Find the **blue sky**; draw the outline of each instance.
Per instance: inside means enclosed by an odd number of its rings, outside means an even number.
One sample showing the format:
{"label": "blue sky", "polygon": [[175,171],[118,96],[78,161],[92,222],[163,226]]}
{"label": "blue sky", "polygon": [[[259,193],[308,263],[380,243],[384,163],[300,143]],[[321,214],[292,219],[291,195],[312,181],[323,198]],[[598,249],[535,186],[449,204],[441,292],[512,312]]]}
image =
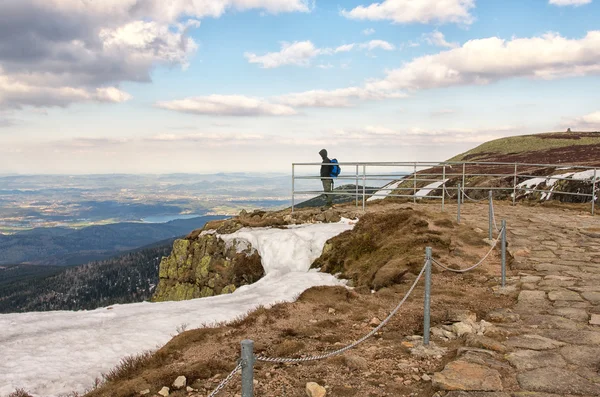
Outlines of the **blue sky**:
{"label": "blue sky", "polygon": [[107,0],[85,3],[78,0],[8,0],[0,3],[0,173],[150,173],[239,171],[289,171],[292,162],[319,161],[317,152],[324,147],[340,161],[385,161],[444,160],[488,140],[506,136],[567,129],[600,130],[600,25],[600,0],[535,0],[529,1],[453,0],[317,1],[293,0]]}

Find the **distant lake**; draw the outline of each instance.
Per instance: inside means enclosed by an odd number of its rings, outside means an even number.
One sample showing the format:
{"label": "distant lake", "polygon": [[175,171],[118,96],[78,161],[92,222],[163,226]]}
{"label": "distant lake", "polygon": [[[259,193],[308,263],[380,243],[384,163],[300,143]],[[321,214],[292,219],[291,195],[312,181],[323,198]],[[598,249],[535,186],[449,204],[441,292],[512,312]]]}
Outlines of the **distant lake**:
{"label": "distant lake", "polygon": [[166,215],[150,216],[140,219],[145,223],[165,223],[173,220],[184,219],[189,219],[199,217],[203,215],[197,215],[199,214],[183,215],[179,214],[177,215]]}

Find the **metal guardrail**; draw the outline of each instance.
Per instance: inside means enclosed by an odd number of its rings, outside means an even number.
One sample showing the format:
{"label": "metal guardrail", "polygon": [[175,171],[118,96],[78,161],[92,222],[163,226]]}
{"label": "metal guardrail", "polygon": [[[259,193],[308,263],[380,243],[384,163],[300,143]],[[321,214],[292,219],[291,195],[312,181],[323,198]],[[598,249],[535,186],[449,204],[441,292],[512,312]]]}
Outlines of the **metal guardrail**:
{"label": "metal guardrail", "polygon": [[[505,191],[512,199],[512,204],[515,205],[519,194],[528,195],[532,193],[542,193],[542,199],[549,199],[554,195],[582,197],[583,201],[591,203],[591,213],[594,214],[598,179],[600,177],[597,168],[578,165],[493,162],[343,162],[337,163],[342,169],[342,173],[336,178],[323,178],[319,176],[298,174],[299,169],[315,170],[323,164],[330,165],[334,163],[292,163],[292,213],[296,205],[296,198],[307,198],[324,194],[320,186],[316,188],[314,182],[309,190],[298,189],[298,185],[308,185],[310,181],[329,179],[336,181],[352,181],[356,184],[353,190],[335,190],[327,194],[333,196],[340,195],[356,197],[356,207],[361,202],[364,211],[370,197],[383,197],[412,198],[414,202],[421,199],[441,200],[443,209],[445,200],[444,191],[455,191],[463,203],[469,191],[479,190],[500,192]],[[584,192],[562,191],[554,188],[558,181],[577,181],[590,186],[591,193]],[[380,184],[387,181],[375,193],[367,191],[367,183]],[[487,178],[485,185],[478,186],[476,182],[466,183],[478,178]],[[587,172],[591,175],[581,179],[573,179],[573,174]],[[547,190],[536,188],[543,182],[553,185]],[[383,168],[391,171],[386,173],[380,171]],[[531,186],[526,181],[537,182]],[[441,194],[437,195],[431,194],[441,190]],[[391,184],[399,181],[395,187]]]}

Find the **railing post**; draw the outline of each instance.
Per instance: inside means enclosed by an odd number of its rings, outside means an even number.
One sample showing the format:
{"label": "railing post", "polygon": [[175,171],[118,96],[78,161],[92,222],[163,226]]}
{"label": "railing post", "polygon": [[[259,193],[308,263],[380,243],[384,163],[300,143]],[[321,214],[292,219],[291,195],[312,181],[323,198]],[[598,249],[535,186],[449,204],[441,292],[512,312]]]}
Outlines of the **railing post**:
{"label": "railing post", "polygon": [[292,163],[292,201],[291,210],[292,214],[294,213],[294,209],[295,185],[295,165],[296,164]]}
{"label": "railing post", "polygon": [[506,280],[506,221],[502,219],[501,244],[501,285],[504,289],[505,286]]}
{"label": "railing post", "polygon": [[492,194],[492,190],[490,190],[489,193],[489,231],[488,236],[489,240],[492,240],[493,236],[492,228],[493,220],[493,206],[492,199],[493,201]]}
{"label": "railing post", "polygon": [[359,187],[358,183],[359,175],[359,167],[357,163],[356,168],[356,207],[358,207],[359,197],[359,190],[358,192]]}
{"label": "railing post", "polygon": [[457,202],[457,223],[460,223],[460,219],[461,201],[461,185],[462,184],[458,183]]}
{"label": "railing post", "polygon": [[463,191],[466,185],[465,183],[466,167],[466,163],[463,162],[462,179],[462,184],[463,190],[460,191],[461,197],[461,201],[464,202],[464,198]]}
{"label": "railing post", "polygon": [[596,183],[597,171],[598,170],[594,169],[594,172],[592,184],[592,204],[591,213],[593,217],[595,210]]}
{"label": "railing post", "polygon": [[514,168],[513,189],[513,206],[516,205],[516,196],[517,178],[517,163],[514,164]]}
{"label": "railing post", "polygon": [[363,191],[362,206],[363,212],[365,211],[366,199],[366,165],[363,165]]}
{"label": "railing post", "polygon": [[426,247],[425,289],[424,304],[424,322],[423,339],[423,343],[425,346],[429,345],[430,335],[430,315],[431,275],[431,267],[432,247]]}
{"label": "railing post", "polygon": [[254,364],[255,359],[253,351],[254,343],[252,340],[243,340],[241,343],[241,353],[242,375],[242,397],[253,397],[254,395],[253,370]]}
{"label": "railing post", "polygon": [[416,203],[416,185],[417,183],[416,178],[416,174],[417,166],[415,161],[414,165],[413,182],[413,203]]}
{"label": "railing post", "polygon": [[444,212],[445,196],[445,179],[446,181],[445,174],[446,170],[446,166],[445,163],[443,167],[443,171],[442,182],[443,180],[442,187],[442,212]]}

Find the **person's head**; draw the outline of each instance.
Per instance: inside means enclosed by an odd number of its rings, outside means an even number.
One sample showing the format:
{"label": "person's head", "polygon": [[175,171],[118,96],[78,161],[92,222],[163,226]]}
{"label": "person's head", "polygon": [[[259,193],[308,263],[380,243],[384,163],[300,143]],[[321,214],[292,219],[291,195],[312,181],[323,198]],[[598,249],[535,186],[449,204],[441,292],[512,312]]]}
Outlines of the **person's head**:
{"label": "person's head", "polygon": [[322,158],[326,158],[327,156],[327,150],[325,149],[321,149],[323,150],[319,151],[319,153]]}

